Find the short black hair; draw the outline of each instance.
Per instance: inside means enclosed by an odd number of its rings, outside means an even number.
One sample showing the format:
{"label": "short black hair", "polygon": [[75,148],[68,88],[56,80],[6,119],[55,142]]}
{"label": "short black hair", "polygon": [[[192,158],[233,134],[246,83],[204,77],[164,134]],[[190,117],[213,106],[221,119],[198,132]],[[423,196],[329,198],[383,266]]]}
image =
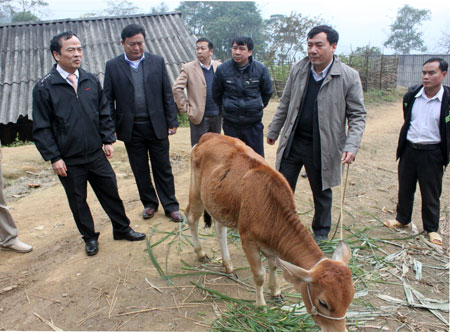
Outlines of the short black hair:
{"label": "short black hair", "polygon": [[253,50],[254,45],[251,37],[243,36],[239,36],[241,37],[234,38],[231,43],[231,47],[232,46],[235,44],[239,45],[240,46],[246,45],[249,51]]}
{"label": "short black hair", "polygon": [[134,36],[138,34],[142,34],[145,39],[145,35],[146,36],[144,28],[142,26],[135,24],[130,24],[125,27],[124,27],[122,31],[121,36],[122,41],[125,41],[126,38],[129,38]]}
{"label": "short black hair", "polygon": [[314,27],[308,32],[307,37],[309,39],[313,38],[316,35],[323,32],[327,35],[327,39],[330,44],[330,45],[337,44],[339,39],[339,35],[337,31],[330,26],[328,25],[320,25]]}
{"label": "short black hair", "polygon": [[53,37],[50,42],[50,50],[53,57],[56,60],[53,54],[53,52],[57,52],[59,55],[62,47],[61,39],[66,40],[67,40],[75,36],[76,37],[78,38],[76,34],[71,31],[65,31]]}
{"label": "short black hair", "polygon": [[448,68],[448,64],[444,59],[437,57],[433,57],[428,59],[423,63],[423,67],[426,64],[433,62],[439,62],[439,67],[442,72],[447,72]]}
{"label": "short black hair", "polygon": [[209,50],[213,49],[213,43],[209,40],[207,38],[201,37],[203,38],[199,38],[196,42],[197,45],[200,42],[207,42],[208,44],[208,48]]}

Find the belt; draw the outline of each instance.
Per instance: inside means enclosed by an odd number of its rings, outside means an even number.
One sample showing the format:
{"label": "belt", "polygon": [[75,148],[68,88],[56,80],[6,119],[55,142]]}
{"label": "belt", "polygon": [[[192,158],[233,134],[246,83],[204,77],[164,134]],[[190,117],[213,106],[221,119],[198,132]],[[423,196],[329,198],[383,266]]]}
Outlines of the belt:
{"label": "belt", "polygon": [[440,149],[440,143],[434,144],[423,144],[413,143],[409,141],[407,141],[407,144],[414,149],[419,150],[436,150]]}

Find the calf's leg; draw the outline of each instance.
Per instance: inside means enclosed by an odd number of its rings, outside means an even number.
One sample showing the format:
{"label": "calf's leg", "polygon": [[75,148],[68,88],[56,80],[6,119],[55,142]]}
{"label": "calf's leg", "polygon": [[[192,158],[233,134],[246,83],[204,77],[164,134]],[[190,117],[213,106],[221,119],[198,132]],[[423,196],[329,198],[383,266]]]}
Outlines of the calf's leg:
{"label": "calf's leg", "polygon": [[268,257],[269,273],[269,290],[270,288],[272,298],[279,299],[281,299],[281,291],[278,278],[276,273],[277,267],[275,259],[275,257],[271,256],[273,257]]}
{"label": "calf's leg", "polygon": [[227,227],[223,226],[221,223],[216,220],[215,219],[216,230],[219,241],[222,254],[222,262],[226,272],[230,274],[233,273],[234,269],[231,260],[227,244]]}
{"label": "calf's leg", "polygon": [[250,241],[245,241],[242,237],[241,233],[242,246],[248,260],[255,284],[256,288],[256,306],[262,306],[266,305],[263,292],[263,288],[265,277],[265,270],[263,265],[261,261],[261,257],[259,249],[255,244]]}
{"label": "calf's leg", "polygon": [[190,194],[189,203],[185,211],[186,218],[189,225],[193,243],[194,245],[194,250],[200,262],[206,262],[210,260],[207,255],[202,248],[199,238],[198,233],[198,225],[200,216],[203,214],[204,209],[202,204],[200,200],[196,200],[192,199],[191,190]]}

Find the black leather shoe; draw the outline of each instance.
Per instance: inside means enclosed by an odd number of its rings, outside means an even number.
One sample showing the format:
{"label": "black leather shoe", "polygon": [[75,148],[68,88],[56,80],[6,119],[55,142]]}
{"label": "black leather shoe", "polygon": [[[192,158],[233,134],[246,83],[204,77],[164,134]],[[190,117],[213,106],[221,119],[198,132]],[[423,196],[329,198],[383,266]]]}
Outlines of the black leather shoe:
{"label": "black leather shoe", "polygon": [[121,240],[136,241],[140,241],[145,239],[146,237],[147,236],[143,233],[136,232],[132,229],[131,228],[128,232],[122,233],[117,232],[113,231],[113,236],[114,240]]}
{"label": "black leather shoe", "polygon": [[329,238],[325,235],[313,235],[314,239],[317,244],[321,244],[323,241],[327,241],[328,239]]}
{"label": "black leather shoe", "polygon": [[155,208],[149,207],[150,208],[145,208],[143,212],[143,219],[148,219],[152,218],[157,210]]}
{"label": "black leather shoe", "polygon": [[93,256],[97,254],[98,252],[98,243],[97,239],[93,239],[88,241],[85,243],[85,250],[87,255],[89,256]]}
{"label": "black leather shoe", "polygon": [[174,211],[166,213],[166,216],[169,217],[172,222],[184,222],[184,216],[178,211]]}

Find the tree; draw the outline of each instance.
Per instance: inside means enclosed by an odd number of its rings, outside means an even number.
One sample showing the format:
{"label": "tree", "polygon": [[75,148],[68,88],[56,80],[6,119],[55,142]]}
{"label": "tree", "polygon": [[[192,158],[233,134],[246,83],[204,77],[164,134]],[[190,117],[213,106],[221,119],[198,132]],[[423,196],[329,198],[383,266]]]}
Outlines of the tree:
{"label": "tree", "polygon": [[169,9],[167,5],[163,2],[161,2],[158,6],[154,7],[151,8],[150,11],[151,14],[161,14],[169,12]]}
{"label": "tree", "polygon": [[394,23],[390,25],[391,34],[388,39],[384,44],[384,46],[393,48],[396,52],[402,54],[409,54],[413,50],[426,51],[422,37],[423,33],[418,31],[418,27],[422,25],[423,21],[431,19],[431,11],[426,9],[417,9],[408,5],[404,5],[397,13],[397,17]]}
{"label": "tree", "polygon": [[127,0],[111,0],[107,1],[107,7],[104,11],[104,14],[108,16],[114,16],[131,15],[136,13],[141,9],[138,7],[133,5],[133,3]]}
{"label": "tree", "polygon": [[357,47],[353,52],[352,50],[351,55],[356,56],[375,55],[381,55],[382,53],[381,48],[379,47],[374,46],[370,46],[370,44],[367,45],[362,47]]}
{"label": "tree", "polygon": [[[188,29],[189,33],[199,36],[200,35],[204,35],[204,28],[206,24],[208,24],[210,20],[212,20],[211,16],[212,6],[212,2],[194,1],[182,1],[176,10],[181,11],[185,24]],[[211,35],[209,39],[212,39]]]}
{"label": "tree", "polygon": [[11,3],[12,0],[0,0],[0,19],[2,23],[5,22],[9,21],[11,15],[13,11]]}
{"label": "tree", "polygon": [[39,16],[44,14],[43,7],[48,7],[49,3],[43,0],[0,0],[0,18],[8,22],[18,22],[35,21],[39,21]]}
{"label": "tree", "polygon": [[23,22],[39,21],[39,18],[35,15],[33,14],[29,11],[24,11],[13,14],[11,21],[12,23]]}
{"label": "tree", "polygon": [[[266,28],[265,35],[266,35],[267,47],[263,59],[266,64],[270,67],[273,77],[283,80],[286,78],[292,64],[298,60],[300,56],[306,55],[305,48],[308,31],[313,27],[320,24],[320,19],[304,17],[299,13],[293,12],[288,16],[277,14],[272,16],[264,22]],[[275,71],[275,68],[280,69]]]}
{"label": "tree", "polygon": [[264,49],[263,20],[255,2],[246,1],[232,2],[198,1],[182,1],[177,9],[182,13],[184,21],[190,33],[194,34],[201,38],[203,36],[213,41],[214,46],[214,50],[216,57],[224,60],[231,56],[231,42],[235,37],[242,36],[247,36],[252,37],[255,45],[253,54],[257,56],[262,53]]}
{"label": "tree", "polygon": [[440,46],[445,50],[443,51],[447,54],[450,54],[450,33],[448,32],[442,32],[442,36],[440,40],[439,45]]}

